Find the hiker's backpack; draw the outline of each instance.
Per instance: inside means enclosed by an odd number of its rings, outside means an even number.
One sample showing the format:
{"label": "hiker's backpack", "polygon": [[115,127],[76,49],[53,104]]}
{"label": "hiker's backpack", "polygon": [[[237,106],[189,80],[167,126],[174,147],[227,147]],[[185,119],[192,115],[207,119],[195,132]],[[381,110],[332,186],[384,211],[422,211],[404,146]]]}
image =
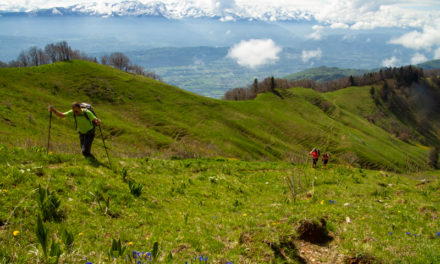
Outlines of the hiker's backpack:
{"label": "hiker's backpack", "polygon": [[320,150],[316,148],[315,147],[313,151],[315,151],[319,157],[320,155]]}
{"label": "hiker's backpack", "polygon": [[[89,116],[84,112],[87,110],[89,110],[91,112],[97,117],[97,116],[91,104],[89,104],[84,102],[80,104],[80,106],[84,114],[85,118],[91,122],[93,126],[94,129],[96,125],[92,120],[90,120]],[[74,113],[75,123],[75,131],[77,128],[77,123],[76,116]]]}

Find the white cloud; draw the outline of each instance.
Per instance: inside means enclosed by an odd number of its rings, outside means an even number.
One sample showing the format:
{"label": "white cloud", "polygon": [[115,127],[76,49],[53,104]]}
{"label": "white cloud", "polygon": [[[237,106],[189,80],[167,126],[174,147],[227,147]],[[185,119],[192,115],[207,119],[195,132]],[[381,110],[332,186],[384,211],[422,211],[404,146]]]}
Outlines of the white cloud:
{"label": "white cloud", "polygon": [[437,27],[429,26],[424,27],[422,32],[416,30],[405,34],[400,37],[396,39],[392,39],[389,43],[394,44],[399,44],[405,47],[413,49],[418,50],[422,49],[429,50],[434,46],[440,46],[440,27],[437,23]]}
{"label": "white cloud", "polygon": [[315,25],[311,28],[315,31],[308,35],[309,40],[310,39],[319,40],[322,38],[323,32],[324,27],[319,25]]}
{"label": "white cloud", "polygon": [[332,23],[330,26],[330,28],[335,29],[346,29],[350,27],[347,24],[339,22],[335,22],[337,23]]}
{"label": "white cloud", "polygon": [[440,47],[436,49],[434,53],[434,59],[437,59],[435,60],[440,59]]}
{"label": "white cloud", "polygon": [[302,53],[302,60],[303,62],[307,62],[312,59],[320,59],[322,57],[322,53],[321,49],[317,48],[319,49],[313,50],[303,50]]}
{"label": "white cloud", "polygon": [[387,67],[394,67],[398,66],[400,62],[399,59],[394,56],[393,57],[386,59],[383,60],[381,64],[382,66]]}
{"label": "white cloud", "polygon": [[282,51],[282,48],[276,45],[276,43],[271,39],[251,39],[247,41],[244,40],[229,49],[227,57],[231,58],[237,61],[238,64],[245,67],[254,68],[267,64],[276,62],[279,58],[278,53]]}
{"label": "white cloud", "polygon": [[428,59],[424,55],[420,53],[416,53],[411,59],[411,64],[417,64],[422,63],[428,61]]}

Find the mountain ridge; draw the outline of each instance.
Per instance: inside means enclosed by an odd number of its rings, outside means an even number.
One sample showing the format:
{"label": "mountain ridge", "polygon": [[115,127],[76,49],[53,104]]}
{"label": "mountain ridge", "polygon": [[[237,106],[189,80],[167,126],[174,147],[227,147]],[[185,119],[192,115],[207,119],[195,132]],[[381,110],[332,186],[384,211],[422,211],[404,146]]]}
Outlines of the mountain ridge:
{"label": "mountain ridge", "polygon": [[[408,166],[407,157],[412,167],[426,167],[427,148],[418,141],[407,137],[405,142],[394,135],[375,125],[369,118],[376,122],[387,124],[393,122],[399,126],[405,126],[386,108],[378,109],[370,93],[371,86],[350,88],[323,94],[306,88],[295,88],[279,91],[282,98],[273,93],[260,94],[255,100],[234,102],[206,98],[141,76],[125,73],[110,67],[83,61],[72,61],[27,68],[12,68],[0,69],[0,92],[4,103],[0,105],[1,141],[13,145],[45,145],[48,119],[47,105],[54,104],[60,111],[69,106],[72,101],[84,101],[92,103],[103,121],[104,135],[114,155],[142,156],[147,155],[175,156],[180,158],[225,156],[247,160],[288,160],[296,162],[304,162],[310,149],[317,146],[332,153],[335,161],[347,162],[369,168],[400,170]],[[54,118],[52,139],[56,151],[76,153],[77,138],[72,136],[72,125]],[[354,98],[358,107],[351,107]],[[381,91],[380,86],[376,85],[376,91]],[[416,131],[409,132],[418,135]],[[347,96],[352,100],[345,100]]]}
{"label": "mountain ridge", "polygon": [[301,12],[294,10],[285,10],[273,7],[272,9],[262,11],[257,8],[252,8],[251,6],[228,8],[220,9],[207,6],[192,6],[188,4],[166,3],[159,2],[145,3],[138,1],[123,1],[115,3],[102,3],[92,2],[84,4],[78,4],[66,7],[54,6],[46,8],[26,10],[13,8],[8,9],[6,7],[0,14],[8,16],[61,16],[65,15],[76,16],[100,16],[104,17],[113,16],[146,16],[163,17],[171,19],[194,18],[209,18],[218,19],[222,21],[249,20],[274,21],[314,21],[313,16],[305,12]]}

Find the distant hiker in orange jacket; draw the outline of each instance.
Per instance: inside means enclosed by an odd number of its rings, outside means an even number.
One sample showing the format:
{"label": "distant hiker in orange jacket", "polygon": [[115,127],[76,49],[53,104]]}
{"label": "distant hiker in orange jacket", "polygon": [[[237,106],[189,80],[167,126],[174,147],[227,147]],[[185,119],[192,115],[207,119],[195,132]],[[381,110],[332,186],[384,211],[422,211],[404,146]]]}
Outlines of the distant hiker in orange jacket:
{"label": "distant hiker in orange jacket", "polygon": [[49,111],[55,113],[58,117],[62,118],[71,117],[75,120],[76,129],[79,134],[81,149],[82,153],[85,157],[95,159],[95,158],[91,153],[91,149],[92,145],[95,135],[95,128],[94,124],[101,125],[101,122],[90,110],[81,108],[81,104],[76,102],[72,103],[72,109],[64,113],[58,111],[51,106],[49,107]]}
{"label": "distant hiker in orange jacket", "polygon": [[315,148],[313,148],[313,150],[308,154],[312,155],[313,161],[312,167],[315,168],[317,167],[317,163],[320,155],[320,153],[319,149]]}

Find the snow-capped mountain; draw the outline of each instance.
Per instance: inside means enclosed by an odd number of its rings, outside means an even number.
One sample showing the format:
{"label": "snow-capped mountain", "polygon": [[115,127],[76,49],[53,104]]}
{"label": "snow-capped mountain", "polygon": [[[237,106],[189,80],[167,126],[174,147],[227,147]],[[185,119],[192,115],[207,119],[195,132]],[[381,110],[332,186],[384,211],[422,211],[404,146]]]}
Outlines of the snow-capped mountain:
{"label": "snow-capped mountain", "polygon": [[260,8],[254,5],[238,6],[234,4],[226,6],[216,5],[196,6],[191,3],[187,3],[186,1],[165,3],[160,1],[156,1],[145,3],[138,1],[129,0],[113,3],[102,3],[94,2],[77,4],[67,7],[53,7],[40,9],[13,11],[5,11],[1,12],[2,15],[11,16],[11,15],[18,16],[99,16],[103,17],[116,16],[157,16],[171,19],[194,18],[218,18],[223,21],[238,20],[244,19],[249,20],[276,21],[274,20],[312,20],[312,15],[296,10],[291,10],[278,7]]}

